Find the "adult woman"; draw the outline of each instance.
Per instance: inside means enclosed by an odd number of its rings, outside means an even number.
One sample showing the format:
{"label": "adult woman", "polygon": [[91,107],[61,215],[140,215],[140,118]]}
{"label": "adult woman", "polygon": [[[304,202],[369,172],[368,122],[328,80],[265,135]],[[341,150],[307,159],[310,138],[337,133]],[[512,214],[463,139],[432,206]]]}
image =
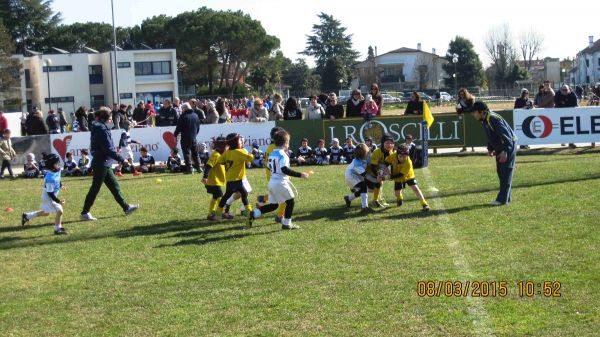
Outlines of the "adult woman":
{"label": "adult woman", "polygon": [[263,107],[263,102],[260,98],[256,98],[254,102],[252,107],[250,110],[250,122],[264,122],[268,120],[268,113],[267,108]]}
{"label": "adult woman", "polygon": [[364,104],[364,99],[359,89],[353,89],[351,98],[347,100],[346,107],[346,117],[361,117],[361,111],[362,107]]}
{"label": "adult woman", "polygon": [[215,124],[219,122],[219,115],[215,107],[215,103],[211,101],[210,100],[207,104],[207,111],[206,115],[205,124]]}
{"label": "adult woman", "polygon": [[318,99],[316,95],[311,95],[309,104],[307,108],[307,119],[322,119],[325,113],[325,111],[323,107],[319,102],[318,104]]}
{"label": "adult woman", "polygon": [[274,121],[283,119],[283,112],[284,108],[282,104],[281,105],[282,100],[282,96],[278,93],[275,93],[273,97],[273,101],[271,109],[269,111],[269,116],[268,120],[270,121]]}
{"label": "adult woman", "polygon": [[89,131],[88,125],[87,114],[87,108],[83,106],[81,106],[76,110],[75,115],[76,120],[78,123],[79,127],[79,131]]}
{"label": "adult woman", "polygon": [[422,115],[423,113],[423,102],[418,92],[414,91],[411,94],[410,100],[408,103],[404,113],[405,115],[408,114]]}
{"label": "adult woman", "polygon": [[148,117],[146,109],[144,105],[143,101],[140,101],[136,107],[133,112],[133,119],[136,123],[136,124],[140,126],[145,125],[143,126],[147,125],[147,117]]}
{"label": "adult woman", "polygon": [[[475,101],[475,97],[469,93],[466,88],[460,88],[458,92],[458,101],[456,107],[456,112],[460,115],[463,113],[467,113],[472,112],[473,105]],[[461,152],[465,152],[468,148],[464,147],[461,150]],[[472,146],[472,152],[475,150]]]}
{"label": "adult woman", "polygon": [[283,112],[283,119],[286,120],[301,120],[302,118],[302,112],[300,108],[298,106],[297,101],[294,97],[290,97],[286,102]]}
{"label": "adult woman", "polygon": [[215,108],[216,110],[219,115],[219,123],[225,123],[232,118],[231,117],[230,111],[227,106],[227,99],[225,98],[218,98],[216,102]]}
{"label": "adult woman", "polygon": [[29,114],[26,120],[27,135],[41,135],[48,134],[48,129],[46,124],[43,119],[42,112],[37,108],[33,113]]}
{"label": "adult woman", "polygon": [[371,94],[373,99],[379,108],[380,112],[382,115],[381,111],[383,110],[384,101],[379,89],[378,85],[375,83],[371,84],[370,93]]}
{"label": "adult woman", "polygon": [[543,85],[539,85],[538,89],[538,93],[535,95],[534,100],[534,107],[538,108],[542,103],[544,92],[544,87]]}
{"label": "adult woman", "polygon": [[529,93],[527,89],[523,88],[521,91],[521,96],[515,100],[514,107],[514,109],[532,109],[533,107],[533,102],[529,97]]}

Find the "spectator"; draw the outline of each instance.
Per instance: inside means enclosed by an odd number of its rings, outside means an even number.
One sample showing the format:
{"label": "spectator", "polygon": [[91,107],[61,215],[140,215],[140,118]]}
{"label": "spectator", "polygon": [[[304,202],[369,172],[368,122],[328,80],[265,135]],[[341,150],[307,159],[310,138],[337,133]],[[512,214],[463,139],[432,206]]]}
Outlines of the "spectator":
{"label": "spectator", "polygon": [[91,131],[92,126],[96,119],[95,118],[95,112],[93,108],[90,108],[88,111],[87,115],[88,125],[88,129]]}
{"label": "spectator", "polygon": [[149,115],[148,114],[149,111],[145,108],[143,101],[140,101],[136,107],[133,112],[133,119],[139,127],[140,126],[146,126]]}
{"label": "spectator", "polygon": [[75,114],[75,118],[78,123],[79,129],[79,131],[86,132],[84,131],[89,131],[87,115],[86,107],[82,106],[81,106],[76,110]]}
{"label": "spectator", "polygon": [[290,97],[286,102],[283,112],[283,119],[286,120],[301,120],[303,116],[302,117],[302,112],[298,105],[297,101],[294,97]]}
{"label": "spectator", "polygon": [[308,120],[313,119],[322,119],[325,114],[325,111],[322,105],[317,102],[317,96],[313,94],[310,98],[310,100],[309,104],[307,108],[307,118]]}
{"label": "spectator", "polygon": [[6,117],[5,115],[4,117],[4,112],[0,110],[0,133],[1,135],[4,130],[8,129],[8,121]]}
{"label": "spectator", "polygon": [[229,110],[224,99],[220,98],[218,98],[215,105],[216,110],[219,115],[219,123],[225,123],[230,120],[231,120],[231,115]]}
{"label": "spectator", "polygon": [[422,115],[423,113],[423,102],[418,92],[414,91],[411,94],[410,100],[408,103],[404,113],[406,116],[407,114]]}
{"label": "spectator", "polygon": [[325,108],[328,104],[329,100],[328,95],[324,93],[322,93],[318,95],[318,97],[317,102],[322,106],[323,106],[325,110]]}
{"label": "spectator", "polygon": [[216,109],[215,104],[214,102],[210,101],[206,104],[207,106],[207,111],[206,115],[205,124],[217,124],[219,121],[219,115]]}
{"label": "spectator", "polygon": [[521,91],[521,96],[515,100],[514,107],[514,109],[532,109],[533,107],[533,102],[529,97],[529,91],[525,88],[524,87]]}
{"label": "spectator", "polygon": [[132,105],[127,105],[125,114],[126,118],[126,122],[125,120],[124,123],[133,121],[133,109]]}
{"label": "spectator", "polygon": [[193,173],[192,167],[201,172],[200,164],[197,151],[197,143],[196,139],[199,131],[200,121],[197,114],[194,111],[189,103],[186,103],[182,105],[183,115],[179,118],[177,126],[173,135],[176,137],[181,134],[180,142],[186,167],[184,173],[189,174]]}
{"label": "spectator", "polygon": [[[572,91],[569,86],[565,84],[561,88],[559,92],[554,96],[554,102],[556,108],[561,108],[576,107],[578,106],[576,94]],[[576,148],[576,145],[573,143],[569,143],[569,148]],[[563,145],[565,144],[560,144]]]}
{"label": "spectator", "polygon": [[145,107],[145,110],[147,114],[147,123],[146,125],[153,127],[157,124],[155,124],[155,119],[156,113],[155,106],[153,105],[151,100],[147,100],[147,103]]}
{"label": "spectator", "polygon": [[537,107],[540,108],[553,108],[555,105],[555,101],[554,99],[555,93],[551,87],[550,86],[550,82],[547,80],[543,82],[543,89],[541,95],[540,101]]}
{"label": "spectator", "polygon": [[361,112],[365,121],[366,125],[365,126],[366,129],[370,129],[372,126],[371,121],[373,117],[379,114],[379,109],[377,105],[370,94],[369,94],[367,95],[366,96],[365,101],[362,107]]}
{"label": "spectator", "polygon": [[384,111],[383,110],[384,101],[379,89],[378,85],[375,83],[371,84],[370,93],[371,94],[373,99],[379,108],[380,111]]}
{"label": "spectator", "polygon": [[[460,115],[463,113],[468,113],[472,111],[472,108],[475,101],[475,97],[469,93],[466,88],[460,88],[458,92],[458,101],[456,107],[456,112]],[[464,152],[467,151],[467,147],[463,147],[460,152]],[[434,147],[434,153],[438,150]],[[474,152],[474,147],[472,147],[472,152]]]}
{"label": "spectator", "polygon": [[118,122],[114,122],[116,130],[117,129],[124,129],[128,127],[129,123],[128,124],[127,111],[127,105],[125,104],[120,104],[118,112],[119,121]]}
{"label": "spectator", "polygon": [[177,117],[179,117],[181,114],[181,102],[178,96],[173,99],[173,107],[177,113]]}
{"label": "spectator", "polygon": [[252,107],[250,110],[250,122],[264,122],[268,120],[268,113],[267,108],[263,107],[263,102],[260,98],[256,98],[254,102]]}
{"label": "spectator", "polygon": [[364,104],[364,99],[359,89],[353,89],[351,98],[347,100],[346,105],[346,117],[350,118],[351,117],[362,117],[362,107]]}
{"label": "spectator", "polygon": [[171,101],[165,98],[163,105],[159,110],[157,116],[157,120],[156,122],[157,126],[177,126],[177,113],[175,109],[171,105]]}
{"label": "spectator", "polygon": [[60,133],[64,133],[67,132],[67,128],[66,127],[68,123],[67,123],[65,115],[65,112],[64,112],[62,107],[59,107],[58,110],[57,114],[59,118],[60,129]]}
{"label": "spectator", "polygon": [[268,120],[271,121],[283,120],[283,112],[284,108],[282,104],[281,105],[282,100],[282,96],[277,93],[273,95],[273,100],[271,108],[269,110],[269,116]]}
{"label": "spectator", "polygon": [[49,110],[48,115],[46,118],[46,122],[50,134],[57,134],[61,133],[60,130],[60,116],[53,110]]}
{"label": "spectator", "polygon": [[544,92],[544,87],[541,83],[538,88],[538,94],[537,92],[534,98],[534,108],[539,108],[540,103],[541,104]]}
{"label": "spectator", "polygon": [[2,161],[0,173],[0,179],[4,179],[4,170],[8,169],[9,176],[13,179],[16,178],[12,170],[11,161],[16,157],[16,153],[12,146],[11,137],[11,131],[8,129],[4,129],[2,133],[2,137],[0,139],[0,160]]}
{"label": "spectator", "polygon": [[326,119],[327,117],[331,120],[339,119],[344,118],[344,108],[342,104],[338,103],[336,94],[332,92],[332,93],[329,94],[329,102],[325,110]]}
{"label": "spectator", "polygon": [[203,124],[205,121],[206,117],[204,112],[201,108],[199,102],[194,98],[193,98],[188,101],[189,102],[191,107],[194,112],[198,117],[200,124]]}
{"label": "spectator", "polygon": [[120,127],[122,115],[118,103],[114,103],[113,106],[111,113],[113,125],[112,129],[119,129]]}

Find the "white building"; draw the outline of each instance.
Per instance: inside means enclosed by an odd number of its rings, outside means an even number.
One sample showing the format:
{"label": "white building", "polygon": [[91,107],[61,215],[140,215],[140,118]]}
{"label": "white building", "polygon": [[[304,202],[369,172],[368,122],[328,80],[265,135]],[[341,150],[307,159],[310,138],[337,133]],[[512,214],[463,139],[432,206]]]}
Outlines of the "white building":
{"label": "white building", "polygon": [[60,107],[69,112],[75,110],[80,106],[92,107],[96,108],[103,105],[110,106],[116,101],[135,107],[136,102],[141,100],[161,103],[165,99],[171,99],[178,95],[176,60],[176,49],[136,50],[117,51],[118,87],[119,99],[116,98],[116,78],[110,75],[116,70],[112,52],[98,53],[90,49],[90,53],[73,53],[63,52],[57,49],[57,54],[40,54],[33,52],[31,57],[16,56],[23,64],[22,86],[21,93],[23,108],[30,112],[33,106],[38,106],[44,111],[49,110],[49,97],[53,109]]}
{"label": "white building", "polygon": [[576,56],[574,67],[574,71],[570,73],[571,82],[578,85],[590,85],[595,86],[600,80],[600,40],[593,42],[593,36],[589,36],[589,40],[588,47],[580,51]]}
{"label": "white building", "polygon": [[419,43],[417,49],[413,49],[404,47],[397,49],[364,61],[356,65],[355,69],[355,73],[358,83],[353,83],[353,87],[370,86],[371,83],[379,83],[382,90],[428,89],[439,89],[442,80],[446,75],[441,66],[447,62],[443,57],[437,56],[434,49],[432,53],[426,52],[421,50],[421,46]]}

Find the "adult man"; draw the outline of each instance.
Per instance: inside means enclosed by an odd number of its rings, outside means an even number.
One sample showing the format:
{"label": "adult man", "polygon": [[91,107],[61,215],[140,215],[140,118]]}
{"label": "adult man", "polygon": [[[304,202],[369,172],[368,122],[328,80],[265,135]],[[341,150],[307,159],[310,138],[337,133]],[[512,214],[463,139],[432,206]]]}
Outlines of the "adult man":
{"label": "adult man", "polygon": [[113,103],[113,108],[111,112],[112,121],[114,125],[112,128],[115,129],[119,129],[120,127],[121,118],[120,111],[118,103]]}
{"label": "adult man", "polygon": [[550,88],[550,83],[547,79],[543,83],[543,89],[541,93],[541,98],[539,103],[537,107],[540,108],[553,108],[555,104],[554,99],[555,93],[551,87]]}
{"label": "adult man", "polygon": [[177,126],[177,112],[171,105],[170,99],[164,99],[163,106],[159,109],[157,117],[156,126]]}
{"label": "adult man", "polygon": [[[554,100],[556,108],[561,108],[576,107],[578,106],[576,94],[572,91],[569,86],[565,84],[562,86],[560,91],[555,95]],[[569,148],[576,148],[576,145],[573,143],[569,143]]]}
{"label": "adult man", "polygon": [[201,108],[199,102],[195,99],[193,98],[189,100],[189,103],[191,108],[198,117],[200,125],[201,124],[202,124],[206,117],[204,112]]}
{"label": "adult man", "polygon": [[201,172],[200,163],[198,156],[196,138],[199,131],[200,120],[195,112],[189,103],[184,103],[182,106],[182,114],[178,121],[174,134],[175,138],[181,133],[180,143],[184,157],[185,165],[184,174],[189,174],[193,173],[192,166],[199,172]]}
{"label": "adult man", "polygon": [[61,133],[60,126],[60,117],[54,110],[50,110],[48,111],[48,115],[46,118],[46,122],[50,134],[59,134]]}
{"label": "adult man", "polygon": [[86,197],[80,219],[84,221],[98,220],[90,214],[90,210],[103,183],[107,186],[111,193],[127,216],[139,208],[139,204],[128,204],[121,193],[119,184],[111,167],[112,161],[115,160],[120,163],[125,161],[115,150],[111,135],[110,128],[106,125],[111,119],[111,112],[109,108],[105,107],[101,107],[96,113],[96,120],[91,128],[90,151],[93,158],[91,164],[93,171],[93,177],[92,184]]}
{"label": "adult man", "polygon": [[511,202],[512,188],[512,180],[516,156],[516,137],[509,125],[500,115],[490,111],[485,103],[481,101],[476,101],[473,106],[472,111],[472,116],[477,120],[481,122],[488,138],[488,148],[489,156],[496,156],[496,168],[500,183],[500,190],[495,200],[489,205],[494,206],[506,205]]}

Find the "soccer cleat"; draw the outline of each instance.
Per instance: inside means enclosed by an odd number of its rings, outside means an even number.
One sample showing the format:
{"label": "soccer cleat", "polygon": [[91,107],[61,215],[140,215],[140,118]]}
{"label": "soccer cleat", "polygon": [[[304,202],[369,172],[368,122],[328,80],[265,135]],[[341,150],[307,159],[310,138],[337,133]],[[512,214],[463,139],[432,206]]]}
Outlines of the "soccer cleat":
{"label": "soccer cleat", "polygon": [[21,225],[23,226],[30,220],[27,217],[26,213],[22,213]]}
{"label": "soccer cleat", "polygon": [[379,208],[383,208],[385,207],[380,201],[376,200],[373,202],[374,206],[375,206]]}
{"label": "soccer cleat", "polygon": [[384,206],[382,207],[388,207],[391,205],[384,200],[386,199],[381,199],[380,204]]}
{"label": "soccer cleat", "polygon": [[428,212],[430,209],[429,205],[427,204],[426,204],[422,206],[422,211],[424,212]]}
{"label": "soccer cleat", "polygon": [[282,223],[282,220],[283,218],[276,215],[275,215],[274,219],[276,223]]}
{"label": "soccer cleat", "polygon": [[54,234],[57,235],[64,235],[68,234],[66,230],[62,227],[59,228],[54,230]]}
{"label": "soccer cleat", "polygon": [[230,220],[234,218],[234,216],[227,212],[226,212],[221,215],[221,219],[226,220]]}
{"label": "soccer cleat", "polygon": [[125,210],[125,215],[129,215],[136,211],[139,207],[139,204],[130,204],[127,210]]}
{"label": "soccer cleat", "polygon": [[403,200],[401,199],[397,199],[397,206],[399,207],[403,205]]}
{"label": "soccer cleat", "polygon": [[364,207],[366,208],[361,208],[360,214],[363,215],[364,215],[376,212],[371,208],[369,207]]}
{"label": "soccer cleat", "polygon": [[121,172],[119,171],[114,174],[119,177],[123,177],[125,175]]}
{"label": "soccer cleat", "polygon": [[254,211],[250,211],[247,216],[246,219],[246,228],[252,228],[253,222],[254,218],[255,220]]}
{"label": "soccer cleat", "polygon": [[213,212],[213,214],[207,216],[207,220],[212,221],[216,221],[216,216]]}
{"label": "soccer cleat", "polygon": [[491,202],[489,205],[492,206],[501,206],[505,204],[501,202],[496,200],[496,201]]}
{"label": "soccer cleat", "polygon": [[282,225],[282,230],[291,230],[300,229],[300,226],[296,225],[295,225],[290,222],[288,225]]}
{"label": "soccer cleat", "polygon": [[241,217],[242,216],[246,216],[247,212],[247,211],[246,209],[242,209],[240,212]]}
{"label": "soccer cleat", "polygon": [[344,196],[344,200],[347,208],[350,208],[351,206],[351,201],[348,196]]}
{"label": "soccer cleat", "polygon": [[83,221],[95,221],[98,219],[94,217],[88,212],[89,213],[81,214],[80,216],[80,220]]}
{"label": "soccer cleat", "polygon": [[141,176],[142,174],[142,172],[140,171],[134,171],[133,176]]}

